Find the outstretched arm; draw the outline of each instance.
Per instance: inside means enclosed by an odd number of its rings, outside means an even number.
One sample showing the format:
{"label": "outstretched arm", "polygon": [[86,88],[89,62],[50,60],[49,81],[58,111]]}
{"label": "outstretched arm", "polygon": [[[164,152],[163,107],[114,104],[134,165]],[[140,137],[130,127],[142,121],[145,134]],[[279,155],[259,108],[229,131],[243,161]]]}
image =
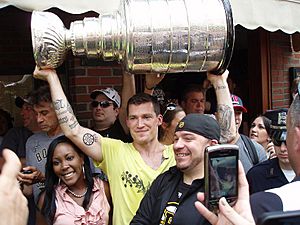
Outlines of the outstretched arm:
{"label": "outstretched arm", "polygon": [[217,114],[216,116],[220,126],[221,132],[221,138],[220,142],[223,143],[232,143],[235,139],[237,132],[235,122],[234,112],[227,81],[228,73],[230,73],[226,70],[221,76],[208,73],[207,76],[208,79],[214,87],[217,99]]}
{"label": "outstretched arm", "polygon": [[41,70],[36,67],[34,73],[34,77],[40,79],[45,80],[49,83],[53,105],[59,122],[64,134],[73,142],[86,154],[96,161],[101,162],[102,160],[101,139],[101,135],[87,128],[80,126],[66,97],[64,93],[58,77],[55,70],[48,69],[44,70]]}
{"label": "outstretched arm", "polygon": [[126,124],[127,110],[126,112],[128,100],[135,94],[136,94],[134,74],[124,71],[123,76],[123,77],[122,98],[120,111],[119,114],[119,120],[122,126],[122,127],[126,134],[129,134],[129,130]]}

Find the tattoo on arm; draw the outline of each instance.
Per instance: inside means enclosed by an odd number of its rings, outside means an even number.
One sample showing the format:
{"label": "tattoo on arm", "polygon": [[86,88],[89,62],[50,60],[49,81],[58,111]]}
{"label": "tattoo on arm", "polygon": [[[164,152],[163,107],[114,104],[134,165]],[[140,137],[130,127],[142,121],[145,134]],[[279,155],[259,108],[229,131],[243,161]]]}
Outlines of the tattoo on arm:
{"label": "tattoo on arm", "polygon": [[220,85],[222,86],[216,86],[216,88],[214,89],[218,90],[222,90],[228,88],[224,85]]}
{"label": "tattoo on arm", "polygon": [[233,113],[231,109],[228,105],[219,104],[217,109],[219,121],[218,120],[220,127],[221,133],[221,137],[222,141],[227,142],[232,136],[230,129]]}
{"label": "tattoo on arm", "polygon": [[53,102],[54,108],[55,110],[59,110],[63,108],[64,108],[63,100],[61,99],[57,99],[57,100]]}
{"label": "tattoo on arm", "polygon": [[59,124],[67,123],[68,121],[68,120],[67,116],[63,117],[58,119]]}
{"label": "tattoo on arm", "polygon": [[84,144],[88,146],[92,145],[95,141],[95,137],[91,134],[89,133],[87,133],[83,135],[83,140]]}
{"label": "tattoo on arm", "polygon": [[76,120],[71,124],[69,124],[69,126],[72,130],[74,128],[79,124],[77,120]]}
{"label": "tattoo on arm", "polygon": [[74,115],[73,109],[72,108],[70,104],[69,103],[68,101],[67,106],[67,111],[73,115]]}

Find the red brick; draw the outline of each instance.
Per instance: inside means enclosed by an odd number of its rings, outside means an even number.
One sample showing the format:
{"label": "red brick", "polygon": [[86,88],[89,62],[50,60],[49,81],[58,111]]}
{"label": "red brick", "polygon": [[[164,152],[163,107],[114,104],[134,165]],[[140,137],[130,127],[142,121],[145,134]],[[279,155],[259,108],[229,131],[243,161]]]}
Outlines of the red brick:
{"label": "red brick", "polygon": [[90,97],[87,93],[86,95],[75,95],[74,97],[74,101],[79,104],[80,103],[88,103],[90,101]]}
{"label": "red brick", "polygon": [[104,84],[111,85],[118,85],[122,84],[122,78],[120,77],[111,77],[109,78],[100,78],[101,82],[102,85],[106,85]]}
{"label": "red brick", "polygon": [[273,96],[273,100],[283,100],[284,99],[284,95],[280,94],[278,94],[280,95],[276,94],[274,95]]}
{"label": "red brick", "polygon": [[99,79],[96,77],[74,77],[74,84],[79,85],[94,85],[99,83]]}
{"label": "red brick", "polygon": [[91,68],[87,69],[87,74],[90,76],[110,76],[112,75],[112,71],[111,68]]}

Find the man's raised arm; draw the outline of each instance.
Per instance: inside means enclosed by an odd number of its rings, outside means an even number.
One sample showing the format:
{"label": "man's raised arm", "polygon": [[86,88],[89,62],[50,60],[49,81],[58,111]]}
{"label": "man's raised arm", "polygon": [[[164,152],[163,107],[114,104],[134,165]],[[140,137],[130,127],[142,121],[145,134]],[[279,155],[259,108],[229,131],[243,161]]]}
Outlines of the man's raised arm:
{"label": "man's raised arm", "polygon": [[229,71],[228,73],[227,69],[220,77],[220,75],[216,75],[209,73],[207,75],[208,80],[210,81],[213,86],[215,90],[217,101],[217,112],[216,116],[220,126],[221,132],[221,137],[220,142],[223,143],[232,143],[235,139],[237,132],[235,122],[234,112],[231,98],[227,81]]}
{"label": "man's raised arm", "polygon": [[34,77],[48,82],[50,87],[51,95],[54,108],[59,122],[64,134],[73,142],[86,154],[96,161],[101,162],[102,160],[101,140],[101,136],[97,133],[87,128],[80,126],[66,97],[64,93],[58,77],[55,70],[47,69],[41,70],[36,67],[34,73]]}

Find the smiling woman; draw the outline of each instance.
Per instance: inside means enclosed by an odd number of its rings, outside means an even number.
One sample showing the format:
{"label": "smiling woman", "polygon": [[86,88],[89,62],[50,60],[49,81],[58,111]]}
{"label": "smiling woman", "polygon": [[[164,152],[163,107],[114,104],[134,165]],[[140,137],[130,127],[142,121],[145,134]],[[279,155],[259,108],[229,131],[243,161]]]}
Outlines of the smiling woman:
{"label": "smiling woman", "polygon": [[[93,177],[91,171],[89,158],[81,152],[79,148],[74,145],[69,139],[64,136],[60,136],[51,143],[48,150],[46,169],[45,191],[42,195],[39,202],[39,206],[48,224],[92,224],[108,224],[110,207],[108,199],[110,196],[108,186],[108,184],[97,177]],[[71,208],[75,210],[72,211],[68,210]]]}

